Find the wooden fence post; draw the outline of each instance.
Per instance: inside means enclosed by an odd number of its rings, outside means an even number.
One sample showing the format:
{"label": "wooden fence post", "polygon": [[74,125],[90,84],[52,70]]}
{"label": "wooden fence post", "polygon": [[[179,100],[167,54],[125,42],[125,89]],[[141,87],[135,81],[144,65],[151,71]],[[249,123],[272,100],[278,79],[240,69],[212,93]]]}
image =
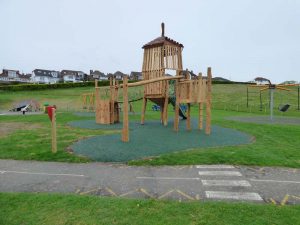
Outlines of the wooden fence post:
{"label": "wooden fence post", "polygon": [[51,122],[52,128],[52,153],[56,153],[57,151],[57,143],[56,128],[56,109],[54,107],[50,110],[52,110],[52,118]]}

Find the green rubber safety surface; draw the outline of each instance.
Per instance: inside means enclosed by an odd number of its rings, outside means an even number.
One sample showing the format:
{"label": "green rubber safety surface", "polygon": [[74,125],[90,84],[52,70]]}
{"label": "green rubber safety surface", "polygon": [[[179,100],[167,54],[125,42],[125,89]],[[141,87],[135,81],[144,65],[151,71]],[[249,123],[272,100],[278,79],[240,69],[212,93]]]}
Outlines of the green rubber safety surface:
{"label": "green rubber safety surface", "polygon": [[[173,132],[173,123],[170,121],[167,127],[162,126],[159,121],[147,121],[145,125],[141,125],[137,122],[131,122],[129,126],[130,128],[130,133],[129,135],[130,141],[126,143],[121,141],[121,134],[113,134],[97,136],[79,141],[75,143],[71,146],[75,154],[84,155],[96,161],[105,162],[126,162],[132,160],[157,156],[162,154],[185,150],[194,148],[198,148],[222,146],[238,145],[251,143],[253,138],[248,134],[231,129],[218,126],[212,126],[212,130],[211,135],[205,135],[204,130],[200,131],[196,129],[197,125],[197,121],[192,121],[193,130],[189,131],[185,129],[186,124],[185,121],[180,121],[180,128],[179,132]],[[75,124],[78,128],[79,124],[83,128],[97,129],[95,127],[99,129],[121,129],[122,124],[108,125],[100,125],[96,124],[90,120],[70,123],[70,125]]]}
{"label": "green rubber safety surface", "polygon": [[84,117],[94,117],[95,119],[95,112],[75,112],[74,115]]}

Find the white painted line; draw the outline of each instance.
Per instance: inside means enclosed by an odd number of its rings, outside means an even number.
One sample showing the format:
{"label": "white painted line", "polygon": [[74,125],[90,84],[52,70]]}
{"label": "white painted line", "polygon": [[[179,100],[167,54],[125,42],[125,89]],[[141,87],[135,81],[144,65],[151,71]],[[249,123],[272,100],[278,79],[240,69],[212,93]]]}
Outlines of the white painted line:
{"label": "white painted line", "polygon": [[62,174],[48,173],[44,173],[32,172],[16,171],[0,171],[0,174],[11,173],[22,174],[35,175],[39,175],[54,176],[68,176],[79,177],[83,177],[86,175],[74,174]]}
{"label": "white painted line", "polygon": [[248,181],[244,180],[201,180],[203,185],[206,186],[235,186],[246,187],[250,187],[251,185]]}
{"label": "white painted line", "polygon": [[197,178],[190,177],[192,178],[178,177],[136,177],[136,179],[146,179],[157,180],[155,179],[160,180],[200,180],[200,178],[196,177]]}
{"label": "white painted line", "polygon": [[220,199],[224,199],[241,200],[257,201],[261,201],[263,200],[259,194],[258,193],[248,192],[232,192],[214,191],[206,191],[206,196],[207,198]]}
{"label": "white painted line", "polygon": [[234,169],[235,167],[231,165],[196,165],[196,168],[201,169]]}
{"label": "white painted line", "polygon": [[240,172],[236,171],[199,171],[199,175],[202,176],[242,176],[242,174]]}
{"label": "white painted line", "polygon": [[276,183],[289,183],[296,184],[300,184],[300,181],[291,181],[277,180],[264,180],[254,179],[250,179],[251,181],[258,182],[269,182],[273,183],[271,182]]}

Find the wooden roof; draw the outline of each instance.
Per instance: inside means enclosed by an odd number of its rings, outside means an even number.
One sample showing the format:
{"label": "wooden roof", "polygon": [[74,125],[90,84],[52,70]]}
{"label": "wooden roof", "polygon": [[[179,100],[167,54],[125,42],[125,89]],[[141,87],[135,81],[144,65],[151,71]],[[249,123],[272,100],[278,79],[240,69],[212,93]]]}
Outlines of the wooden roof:
{"label": "wooden roof", "polygon": [[164,35],[164,23],[161,24],[162,30],[162,35],[159,37],[149,42],[142,47],[144,49],[156,47],[166,45],[166,44],[170,45],[174,45],[180,47],[185,47],[182,44]]}

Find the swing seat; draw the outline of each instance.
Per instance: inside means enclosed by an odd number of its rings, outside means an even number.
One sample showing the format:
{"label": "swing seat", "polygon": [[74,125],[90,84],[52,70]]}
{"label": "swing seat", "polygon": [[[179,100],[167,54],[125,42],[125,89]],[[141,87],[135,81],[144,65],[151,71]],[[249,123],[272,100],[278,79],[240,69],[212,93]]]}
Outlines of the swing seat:
{"label": "swing seat", "polygon": [[285,112],[289,109],[290,105],[288,104],[283,105],[279,106],[279,111],[284,112]]}
{"label": "swing seat", "polygon": [[153,105],[152,108],[153,111],[160,111],[160,106],[158,105]]}

